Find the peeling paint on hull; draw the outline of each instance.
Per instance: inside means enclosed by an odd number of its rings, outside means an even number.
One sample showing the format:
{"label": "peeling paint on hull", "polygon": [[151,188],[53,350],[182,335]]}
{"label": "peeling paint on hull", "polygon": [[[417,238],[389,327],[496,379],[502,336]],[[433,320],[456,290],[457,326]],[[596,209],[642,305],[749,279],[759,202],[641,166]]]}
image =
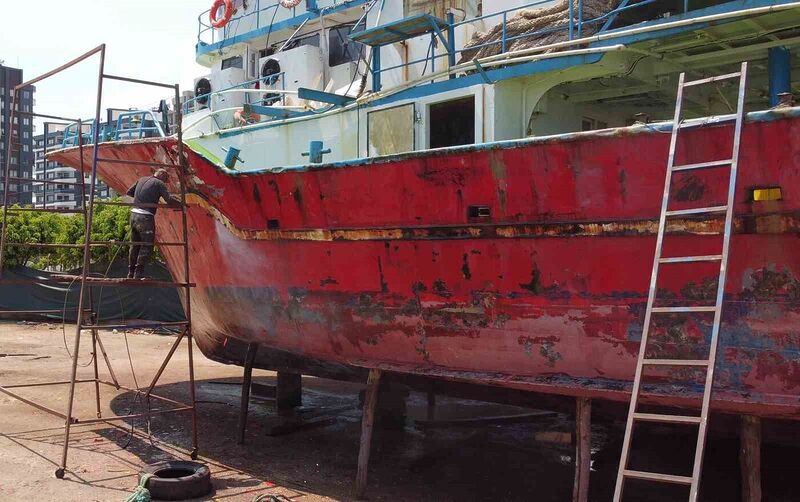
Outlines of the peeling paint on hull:
{"label": "peeling paint on hull", "polygon": [[[414,374],[549,393],[627,400],[640,341],[669,141],[669,135],[639,132],[574,137],[501,147],[410,155],[350,166],[333,166],[279,173],[223,173],[193,151],[188,153],[192,173],[189,218],[192,268],[194,333],[204,354],[218,354],[228,337],[257,342],[300,358],[347,367],[377,367]],[[713,407],[729,411],[799,418],[800,407],[800,253],[796,253],[800,223],[800,118],[747,122],[743,134],[739,184]],[[695,357],[707,349],[712,319],[703,313],[659,317],[652,350],[658,357]],[[714,264],[675,265],[659,287],[665,305],[713,303]],[[686,220],[673,223],[664,254],[717,254],[721,221]],[[730,148],[730,125],[688,130],[675,162],[698,162],[722,158]],[[650,401],[692,407],[699,396],[698,375],[680,369],[654,375]],[[726,191],[716,171],[675,180],[675,209],[714,204]],[[100,157],[164,162],[175,158],[174,138],[102,145]],[[100,163],[100,177],[121,192],[147,171],[141,167]],[[178,213],[160,214],[157,229],[164,240],[180,240]],[[751,187],[782,186],[783,201],[750,203]],[[75,149],[50,154],[54,160],[77,166]],[[172,270],[181,270],[179,250],[162,249]],[[470,218],[470,206],[490,207],[489,219]]]}

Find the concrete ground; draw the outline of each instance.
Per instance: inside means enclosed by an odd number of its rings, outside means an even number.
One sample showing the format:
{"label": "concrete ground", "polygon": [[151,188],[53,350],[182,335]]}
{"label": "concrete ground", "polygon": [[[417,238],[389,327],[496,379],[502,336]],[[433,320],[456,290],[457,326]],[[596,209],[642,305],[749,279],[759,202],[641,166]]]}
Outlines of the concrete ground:
{"label": "concrete ground", "polygon": [[[360,427],[359,392],[363,386],[304,377],[304,401],[300,413],[307,418],[333,416],[330,424],[274,438],[264,434],[265,424],[275,414],[272,400],[253,398],[245,446],[236,445],[240,368],[211,362],[197,352],[195,360],[201,459],[211,467],[215,492],[202,500],[249,501],[261,494],[283,495],[297,501],[352,500]],[[427,402],[423,394],[412,393],[408,400],[408,422],[401,430],[379,429],[374,435],[368,493],[369,500],[530,500],[559,502],[571,500],[573,451],[563,433],[573,428],[570,418],[556,414],[526,423],[445,428],[424,427],[413,420],[425,418]],[[160,415],[151,419],[149,436],[144,420],[133,421],[139,431],[131,435],[130,422],[73,426],[66,479],[58,480],[54,476],[63,445],[63,421],[0,393],[0,500],[123,501],[137,484],[137,474],[145,465],[173,458],[185,459],[191,444],[189,414]],[[63,336],[60,325],[0,324],[0,385],[68,379],[70,364],[63,338],[72,349],[72,329]],[[708,449],[702,499],[709,501],[739,501],[738,442],[733,439],[713,439]],[[619,423],[595,422],[593,430],[593,467],[591,477],[591,500],[610,501],[619,451]],[[764,447],[765,501],[800,500],[800,494],[793,471],[799,449],[797,440],[788,445]],[[171,336],[137,333],[126,337],[139,386],[147,385],[175,338]],[[531,410],[440,397],[437,401],[437,419],[508,415]],[[186,344],[178,351],[159,382],[156,393],[180,401],[188,400]],[[649,437],[648,448],[653,452],[645,461],[657,459],[680,468],[680,457],[691,452],[691,439],[665,432]],[[135,386],[127,354],[126,339],[121,333],[105,333],[102,337],[121,384]],[[144,409],[134,393],[103,387],[101,391],[102,415],[139,413]],[[67,401],[67,386],[22,389],[18,392],[63,412]],[[656,501],[685,500],[685,495],[662,488],[630,486],[630,500]],[[76,415],[82,418],[95,418],[94,385],[81,383],[76,398]],[[90,342],[81,347],[79,376],[91,377]],[[254,371],[254,383],[274,384],[273,372]],[[101,378],[108,378],[104,365],[100,365]]]}

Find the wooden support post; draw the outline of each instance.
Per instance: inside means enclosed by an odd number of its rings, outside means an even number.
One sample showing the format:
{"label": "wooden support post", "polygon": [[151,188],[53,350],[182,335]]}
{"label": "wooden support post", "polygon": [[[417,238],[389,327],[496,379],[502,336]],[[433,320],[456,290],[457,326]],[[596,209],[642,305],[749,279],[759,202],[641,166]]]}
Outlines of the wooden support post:
{"label": "wooden support post", "polygon": [[576,436],[575,440],[576,448],[576,452],[575,473],[573,491],[573,502],[588,502],[590,468],[591,462],[591,399],[581,397],[576,399]]}
{"label": "wooden support post", "polygon": [[740,435],[740,462],[742,482],[742,502],[760,502],[762,498],[761,493],[761,422],[760,418],[753,416],[742,416]]}
{"label": "wooden support post", "polygon": [[379,387],[382,371],[377,369],[372,369],[369,373],[365,395],[362,418],[362,429],[358,462],[358,469],[356,481],[355,495],[357,499],[362,499],[366,490],[369,458],[375,413],[378,396]]}
{"label": "wooden support post", "polygon": [[241,399],[239,420],[238,429],[238,444],[244,444],[245,433],[248,415],[250,394],[250,390],[252,379],[252,370],[258,347],[258,343],[249,343],[244,363],[244,370],[241,394]]}
{"label": "wooden support post", "polygon": [[432,390],[428,390],[427,395],[427,421],[432,421],[435,419],[436,397],[436,393]]}
{"label": "wooden support post", "polygon": [[278,411],[289,411],[302,405],[302,376],[298,374],[282,372],[279,371],[277,375],[276,396],[276,404]]}

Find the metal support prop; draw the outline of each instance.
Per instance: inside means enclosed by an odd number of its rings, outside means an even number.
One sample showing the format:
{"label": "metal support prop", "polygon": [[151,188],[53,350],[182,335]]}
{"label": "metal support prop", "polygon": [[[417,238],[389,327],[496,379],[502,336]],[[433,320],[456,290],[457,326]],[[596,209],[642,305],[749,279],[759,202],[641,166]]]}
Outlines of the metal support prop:
{"label": "metal support prop", "polygon": [[[501,38],[501,53],[507,52],[507,14],[505,11],[503,15]],[[474,61],[478,61],[477,57]]]}
{"label": "metal support prop", "polygon": [[[448,67],[453,68],[456,64],[456,54],[455,31],[454,22],[455,24],[455,17],[452,11],[448,11],[447,16],[447,24],[448,60]],[[456,78],[456,74],[452,74],[448,77],[452,79]]]}
{"label": "metal support prop", "polygon": [[157,384],[162,374],[187,332],[185,328],[176,339],[161,364],[144,395],[148,400],[150,395]]}
{"label": "metal support prop", "polygon": [[247,421],[250,397],[250,391],[252,380],[252,370],[258,348],[258,343],[249,343],[245,357],[241,393],[240,413],[238,427],[238,444],[244,444],[244,440]]}
{"label": "metal support prop", "polygon": [[12,139],[14,131],[14,122],[18,92],[16,88],[12,91],[11,102],[11,110],[9,116],[9,126],[7,129],[5,149],[6,153],[5,166],[3,180],[3,205],[2,226],[0,229],[0,278],[2,278],[4,269],[3,265],[4,261],[5,244],[7,236],[8,220],[9,192],[10,167],[12,155]]}
{"label": "metal support prop", "polygon": [[372,369],[369,373],[363,406],[362,423],[362,428],[358,461],[358,468],[356,480],[355,495],[357,499],[363,499],[366,490],[368,473],[368,468],[375,414],[378,397],[378,393],[382,371],[378,369]]}
{"label": "metal support prop", "polygon": [[191,459],[198,459],[198,435],[196,405],[196,392],[194,372],[192,323],[191,300],[191,291],[189,249],[189,237],[187,212],[186,179],[189,174],[183,140],[182,114],[179,85],[175,84],[174,89],[174,96],[175,122],[177,126],[177,148],[181,205],[181,221],[184,243],[183,251],[184,273],[183,279],[184,287],[184,308],[187,324],[186,332],[189,369],[189,385],[192,413],[192,444]]}
{"label": "metal support prop", "polygon": [[102,354],[111,378],[115,387],[119,390],[120,386],[115,374],[113,368],[109,359],[101,338],[98,331],[95,338],[99,348]]}
{"label": "metal support prop", "polygon": [[568,14],[569,18],[568,23],[568,40],[573,40],[574,36],[574,0],[569,0],[568,9]]}
{"label": "metal support prop", "polygon": [[[42,176],[45,181],[42,185],[42,207],[46,209],[47,203],[47,189],[48,183],[46,182],[47,178],[47,166],[48,168],[47,154],[49,130],[50,122],[44,122],[43,126],[44,130],[43,151],[43,174]],[[35,167],[35,161],[34,164]]]}
{"label": "metal support prop", "polygon": [[773,47],[768,50],[769,101],[769,106],[774,107],[778,105],[780,101],[778,96],[782,93],[791,92],[791,55],[789,49],[785,47]]}
{"label": "metal support prop", "polygon": [[97,330],[92,330],[92,357],[94,377],[95,390],[96,404],[96,414],[97,418],[101,418],[102,416],[100,398],[99,375],[97,351]]}
{"label": "metal support prop", "polygon": [[372,65],[372,88],[373,92],[378,92],[382,89],[381,80],[381,46],[374,46],[372,49],[372,54],[373,58]]}
{"label": "metal support prop", "polygon": [[[83,321],[80,315],[76,325],[69,393],[65,423],[64,440],[60,467],[56,471],[56,477],[60,479],[64,477],[66,467],[69,444],[70,427],[72,422],[72,417],[80,342]],[[88,206],[86,212],[85,236],[89,237],[92,226],[94,197],[97,174],[97,160],[99,151],[98,136],[99,128],[93,127],[93,159],[90,178],[90,189]],[[82,275],[79,292],[78,311],[83,313],[86,289],[86,278],[89,272],[91,263],[91,255],[90,238],[85,238],[84,243],[84,251]],[[100,57],[95,112],[95,124],[100,123],[103,89],[103,76],[105,64],[105,44],[101,44],[100,49]],[[79,138],[82,131],[78,130]]]}

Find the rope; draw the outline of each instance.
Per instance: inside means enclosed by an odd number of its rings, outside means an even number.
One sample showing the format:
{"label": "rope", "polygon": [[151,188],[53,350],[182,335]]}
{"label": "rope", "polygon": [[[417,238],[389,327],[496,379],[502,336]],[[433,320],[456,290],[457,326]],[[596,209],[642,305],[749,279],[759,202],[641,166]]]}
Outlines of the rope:
{"label": "rope", "polygon": [[140,481],[138,486],[130,496],[126,498],[124,502],[151,502],[151,496],[149,490],[147,490],[146,485],[149,479],[153,477],[153,474],[143,474]]}
{"label": "rope", "polygon": [[[79,276],[75,276],[66,288],[64,302],[62,310],[62,322],[61,326],[63,345],[70,359],[74,357],[73,356],[68,347],[66,336],[66,313],[68,300],[70,291]],[[88,367],[94,360],[95,354],[92,353],[91,357],[86,364],[77,363],[79,367]],[[77,321],[82,322],[81,320],[82,312],[77,312]]]}
{"label": "rope", "polygon": [[[546,7],[536,8],[525,8],[508,17],[504,27],[502,21],[486,33],[475,32],[462,51],[462,58],[459,63],[500,54],[502,50],[502,40],[505,32],[507,43],[506,52],[547,45],[566,40],[568,36],[568,29],[570,22],[577,29],[579,11],[578,0],[559,0],[558,2]],[[599,28],[598,23],[586,23],[617,9],[620,0],[583,0],[583,15],[582,36],[587,36],[596,32]],[[573,3],[572,20],[569,15],[569,2]],[[423,0],[417,0],[420,4],[428,3]],[[421,4],[420,9],[424,8]]]}

